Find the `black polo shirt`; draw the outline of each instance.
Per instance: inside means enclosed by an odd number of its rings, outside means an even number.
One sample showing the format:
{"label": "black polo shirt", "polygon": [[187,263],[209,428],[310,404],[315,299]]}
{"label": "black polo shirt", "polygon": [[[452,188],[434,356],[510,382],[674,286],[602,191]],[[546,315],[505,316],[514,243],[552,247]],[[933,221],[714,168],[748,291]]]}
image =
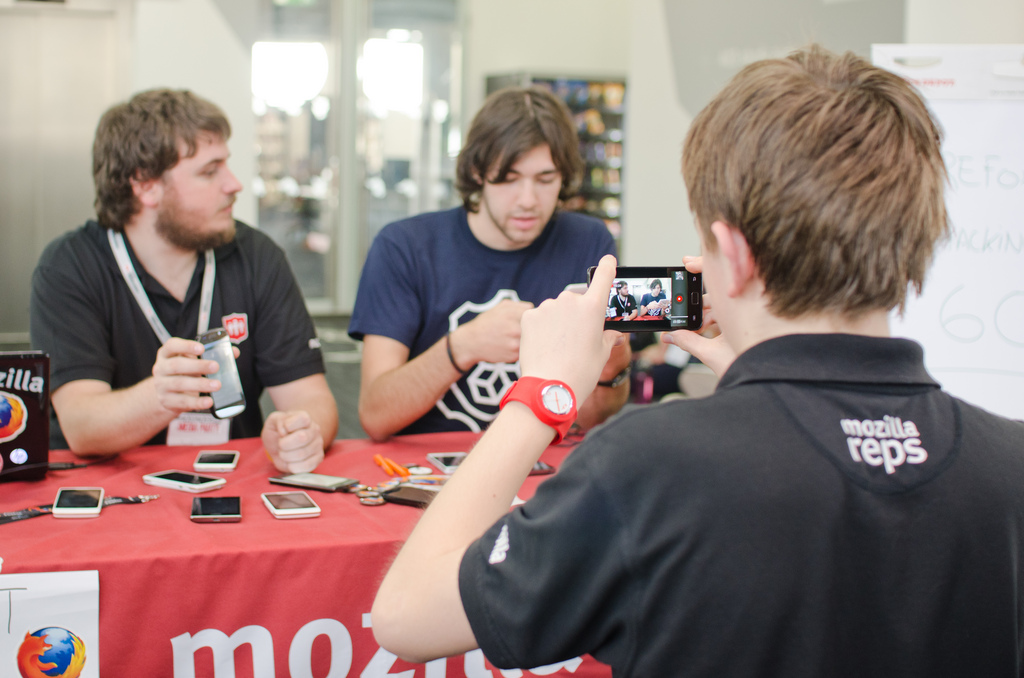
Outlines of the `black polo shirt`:
{"label": "black polo shirt", "polygon": [[[30,316],[32,346],[51,356],[51,393],[72,380],[94,379],[109,383],[114,389],[127,388],[150,376],[160,343],[125,282],[110,249],[105,229],[90,220],[83,227],[60,236],[45,248],[33,276]],[[231,438],[259,436],[263,424],[258,400],[264,387],[281,385],[325,370],[315,330],[283,251],[264,234],[236,220],[237,234],[233,242],[216,249],[216,274],[210,324],[214,328],[230,322],[243,336],[236,343],[241,352],[237,361],[247,405],[245,412],[231,420]],[[205,258],[200,256],[183,303],[177,300],[143,269],[125,238],[132,262],[158,316],[173,337],[196,338]],[[51,448],[67,448],[55,416],[51,418]],[[161,433],[149,443],[162,445],[166,433]]]}
{"label": "black polo shirt", "polygon": [[628,315],[638,308],[636,301],[632,294],[627,294],[624,300],[618,293],[615,293],[609,303],[609,308],[614,309],[614,317],[622,317]]}
{"label": "black polo shirt", "polygon": [[467,551],[460,570],[460,591],[473,631],[487,657],[500,667],[545,665],[587,652],[612,666],[615,676],[955,677],[1020,677],[1024,625],[1024,423],[1007,420],[949,396],[927,375],[917,343],[836,334],[776,338],[751,348],[734,362],[711,397],[636,408],[593,432],[531,500],[501,520]]}

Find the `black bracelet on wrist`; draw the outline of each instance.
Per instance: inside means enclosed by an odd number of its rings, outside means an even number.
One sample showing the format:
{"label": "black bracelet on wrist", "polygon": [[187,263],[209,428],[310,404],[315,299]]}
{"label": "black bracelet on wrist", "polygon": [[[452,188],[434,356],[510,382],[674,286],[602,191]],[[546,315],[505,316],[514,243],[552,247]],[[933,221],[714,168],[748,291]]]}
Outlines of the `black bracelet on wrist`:
{"label": "black bracelet on wrist", "polygon": [[469,370],[464,370],[459,367],[454,359],[451,347],[450,339],[451,333],[447,333],[445,338],[447,355],[450,362],[454,369],[462,375],[467,374]]}
{"label": "black bracelet on wrist", "polygon": [[630,376],[632,368],[632,364],[627,364],[627,366],[611,380],[604,381],[600,381],[596,384],[599,386],[609,387],[613,388],[618,386],[625,382]]}

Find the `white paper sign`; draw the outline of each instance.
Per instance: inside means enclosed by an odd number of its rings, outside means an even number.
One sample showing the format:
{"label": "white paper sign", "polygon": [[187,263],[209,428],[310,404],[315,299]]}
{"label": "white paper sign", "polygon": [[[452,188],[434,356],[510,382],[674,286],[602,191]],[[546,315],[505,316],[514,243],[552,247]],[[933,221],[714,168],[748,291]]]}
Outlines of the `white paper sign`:
{"label": "white paper sign", "polygon": [[0,676],[31,678],[97,678],[99,674],[99,591],[98,572],[94,570],[48,573],[0,575]]}
{"label": "white paper sign", "polygon": [[905,317],[891,319],[893,335],[910,337],[925,346],[926,367],[948,392],[1003,416],[1024,419],[1024,131],[1024,45],[954,46],[901,45],[874,45],[873,62],[912,81],[924,95],[944,131],[943,155],[949,175],[946,202],[953,231],[951,239],[937,251],[921,297],[909,300]]}
{"label": "white paper sign", "polygon": [[228,442],[230,433],[230,419],[217,419],[208,413],[200,412],[187,412],[180,415],[170,423],[167,430],[166,441],[167,446],[191,446],[216,445]]}

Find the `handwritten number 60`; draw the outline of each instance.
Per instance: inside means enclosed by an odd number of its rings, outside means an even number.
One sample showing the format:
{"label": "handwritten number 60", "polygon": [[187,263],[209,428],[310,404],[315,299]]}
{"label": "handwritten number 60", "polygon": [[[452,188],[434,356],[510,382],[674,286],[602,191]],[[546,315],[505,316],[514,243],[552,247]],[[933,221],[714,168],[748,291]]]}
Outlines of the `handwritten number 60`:
{"label": "handwritten number 60", "polygon": [[[984,322],[978,316],[968,313],[955,313],[950,315],[946,315],[946,307],[958,293],[964,289],[965,285],[960,285],[951,291],[940,307],[940,323],[944,332],[953,340],[964,343],[974,342],[981,338],[985,331]],[[970,334],[968,331],[972,325],[977,327],[976,332]],[[962,329],[958,334],[955,330]]]}
{"label": "handwritten number 60", "polygon": [[[945,334],[956,342],[969,343],[977,341],[984,335],[986,327],[981,317],[968,312],[956,313],[947,313],[947,308],[953,300],[966,286],[961,285],[956,287],[947,295],[940,308],[940,324]],[[1024,332],[1018,337],[1011,336],[1014,332],[1014,319],[1019,318],[1019,314],[1015,313],[1013,304],[1008,304],[1013,300],[1024,296],[1024,291],[1011,291],[997,303],[994,313],[993,322],[996,331],[1003,340],[1014,346],[1024,346]]]}

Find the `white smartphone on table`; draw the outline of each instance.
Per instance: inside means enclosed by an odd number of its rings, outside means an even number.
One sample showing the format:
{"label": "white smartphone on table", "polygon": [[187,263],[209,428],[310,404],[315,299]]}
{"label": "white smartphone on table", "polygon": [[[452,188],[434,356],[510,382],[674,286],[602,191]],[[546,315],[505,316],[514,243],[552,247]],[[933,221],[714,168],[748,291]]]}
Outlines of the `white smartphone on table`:
{"label": "white smartphone on table", "polygon": [[264,493],[261,496],[265,505],[274,517],[279,519],[308,518],[319,516],[321,512],[320,508],[312,498],[304,491],[284,491],[280,492]]}
{"label": "white smartphone on table", "polygon": [[466,452],[444,452],[442,453],[426,453],[426,459],[444,474],[452,474],[456,470],[467,454]]}
{"label": "white smartphone on table", "polygon": [[59,489],[52,507],[52,516],[59,518],[88,518],[100,516],[105,494],[104,488],[94,487],[63,487]]}
{"label": "white smartphone on table", "polygon": [[240,455],[239,451],[229,450],[201,450],[198,454],[193,464],[193,469],[198,472],[225,472],[234,470],[237,466]]}
{"label": "white smartphone on table", "polygon": [[143,480],[146,484],[193,493],[200,493],[221,487],[226,484],[226,479],[211,476],[207,476],[176,470],[170,470],[162,472],[144,475]]}

